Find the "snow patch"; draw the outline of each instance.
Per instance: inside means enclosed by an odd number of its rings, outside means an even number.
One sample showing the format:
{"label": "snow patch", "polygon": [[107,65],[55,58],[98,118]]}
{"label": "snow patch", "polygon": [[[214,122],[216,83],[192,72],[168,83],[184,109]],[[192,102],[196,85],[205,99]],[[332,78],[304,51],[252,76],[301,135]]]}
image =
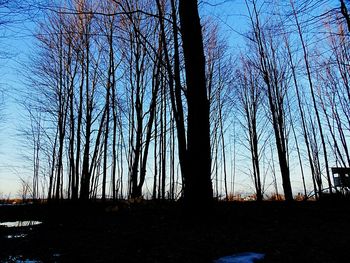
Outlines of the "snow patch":
{"label": "snow patch", "polygon": [[5,263],[9,262],[13,263],[11,262],[20,263],[40,263],[43,261],[28,259],[22,258],[24,257],[20,255],[18,256],[11,256],[7,258],[7,260],[1,262],[5,262]]}
{"label": "snow patch", "polygon": [[15,221],[13,222],[0,222],[0,226],[11,227],[25,227],[37,225],[42,224],[42,222],[38,221]]}
{"label": "snow patch", "polygon": [[9,239],[14,239],[23,238],[27,236],[27,234],[17,234],[13,235],[7,235],[6,238]]}
{"label": "snow patch", "polygon": [[243,253],[235,254],[230,256],[226,256],[213,261],[213,263],[253,263],[257,261],[255,260],[261,260],[263,259],[265,255],[264,254],[249,252],[245,252],[247,253]]}

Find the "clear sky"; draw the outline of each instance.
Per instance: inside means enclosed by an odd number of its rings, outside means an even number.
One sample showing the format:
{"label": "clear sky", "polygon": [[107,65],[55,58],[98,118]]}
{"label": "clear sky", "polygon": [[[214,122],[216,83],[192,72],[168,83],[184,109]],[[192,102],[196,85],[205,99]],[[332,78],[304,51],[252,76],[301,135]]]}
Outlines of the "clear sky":
{"label": "clear sky", "polygon": [[33,49],[34,37],[33,38],[34,26],[33,21],[26,14],[19,11],[15,13],[11,10],[2,7],[0,10],[0,21],[5,21],[5,23],[0,25],[0,50],[1,54],[0,63],[0,84],[4,97],[4,106],[2,112],[2,118],[0,127],[0,198],[16,194],[20,185],[20,177],[26,177],[30,171],[29,163],[25,159],[23,155],[25,147],[21,136],[19,136],[21,126],[25,121],[23,108],[19,104],[20,96],[21,92],[28,88],[25,84],[24,74],[30,53]]}

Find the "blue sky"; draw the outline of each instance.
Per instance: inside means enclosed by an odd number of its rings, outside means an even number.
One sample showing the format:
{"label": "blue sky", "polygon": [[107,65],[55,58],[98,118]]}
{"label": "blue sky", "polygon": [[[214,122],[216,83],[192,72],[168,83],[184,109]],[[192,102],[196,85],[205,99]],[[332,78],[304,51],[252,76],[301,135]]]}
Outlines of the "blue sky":
{"label": "blue sky", "polygon": [[[30,54],[34,51],[34,47],[35,39],[33,35],[35,28],[34,23],[24,15],[19,14],[16,16],[10,16],[17,22],[4,25],[0,25],[0,51],[5,51],[8,53],[6,58],[0,58],[0,86],[5,91],[4,96],[5,102],[4,119],[0,124],[0,198],[5,197],[10,194],[15,196],[20,186],[20,177],[27,177],[31,172],[30,164],[23,157],[24,150],[23,143],[18,135],[20,127],[25,123],[24,112],[17,102],[22,90],[27,89],[24,78],[26,67],[29,63]],[[240,35],[247,30],[247,22],[245,1],[241,0],[209,0],[205,1],[200,1],[200,10],[203,16],[213,16],[220,24],[221,34],[227,39],[231,53],[239,52],[244,43],[244,38]],[[248,179],[237,183],[242,185],[242,187],[246,187],[252,182]],[[6,10],[0,9],[0,16],[6,14]],[[337,1],[328,1],[331,3],[337,3]],[[298,183],[296,178],[294,183]]]}
{"label": "blue sky", "polygon": [[9,17],[9,23],[0,26],[0,50],[5,53],[1,58],[0,65],[0,85],[4,95],[4,101],[3,118],[0,130],[0,198],[8,196],[9,194],[14,195],[18,192],[20,177],[25,177],[29,171],[27,164],[24,160],[22,155],[24,147],[19,136],[19,128],[24,121],[23,110],[18,103],[20,91],[27,88],[24,84],[24,70],[34,43],[33,33],[34,27],[32,21],[28,17],[23,14],[17,14],[16,16],[8,16],[10,10],[1,8],[0,10],[1,18],[6,19]]}

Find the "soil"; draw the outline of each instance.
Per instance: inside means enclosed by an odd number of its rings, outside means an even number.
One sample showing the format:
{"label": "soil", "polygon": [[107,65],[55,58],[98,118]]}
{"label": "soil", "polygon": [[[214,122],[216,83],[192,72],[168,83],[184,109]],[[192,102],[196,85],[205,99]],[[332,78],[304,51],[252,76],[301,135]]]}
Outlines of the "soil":
{"label": "soil", "polygon": [[[189,217],[183,211],[180,204],[171,202],[159,203],[143,201],[139,204],[130,204],[123,202],[116,204],[105,204],[97,203],[86,205],[71,204],[51,205],[36,205],[0,206],[0,222],[20,220],[40,220],[44,224],[33,226],[12,228],[0,226],[0,262],[17,262],[26,259],[37,260],[37,262],[154,262],[166,263],[175,262],[212,262],[219,257],[245,252],[254,252],[266,254],[263,262],[328,262],[348,262],[344,259],[349,259],[350,229],[350,202],[297,202],[293,203],[275,202],[256,203],[252,202],[220,202],[207,212],[200,215]],[[27,234],[23,237],[8,238],[8,235]]]}

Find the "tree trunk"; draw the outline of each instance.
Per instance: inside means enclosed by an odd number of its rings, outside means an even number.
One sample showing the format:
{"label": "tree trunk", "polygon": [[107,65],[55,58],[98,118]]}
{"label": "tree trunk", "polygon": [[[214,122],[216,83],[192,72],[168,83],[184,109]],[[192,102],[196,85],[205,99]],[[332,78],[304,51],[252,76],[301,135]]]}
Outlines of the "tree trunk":
{"label": "tree trunk", "polygon": [[213,192],[211,178],[210,130],[209,117],[209,104],[207,94],[205,76],[205,60],[203,46],[203,41],[197,3],[197,0],[180,0],[179,5],[179,9],[185,65],[187,89],[188,109],[188,123],[187,140],[188,144],[187,153],[187,161],[188,169],[184,175],[185,179],[184,194],[185,205],[189,208],[205,208],[212,202]]}
{"label": "tree trunk", "polygon": [[340,5],[341,12],[345,19],[347,24],[348,30],[350,33],[350,17],[344,0],[340,0],[341,6]]}

